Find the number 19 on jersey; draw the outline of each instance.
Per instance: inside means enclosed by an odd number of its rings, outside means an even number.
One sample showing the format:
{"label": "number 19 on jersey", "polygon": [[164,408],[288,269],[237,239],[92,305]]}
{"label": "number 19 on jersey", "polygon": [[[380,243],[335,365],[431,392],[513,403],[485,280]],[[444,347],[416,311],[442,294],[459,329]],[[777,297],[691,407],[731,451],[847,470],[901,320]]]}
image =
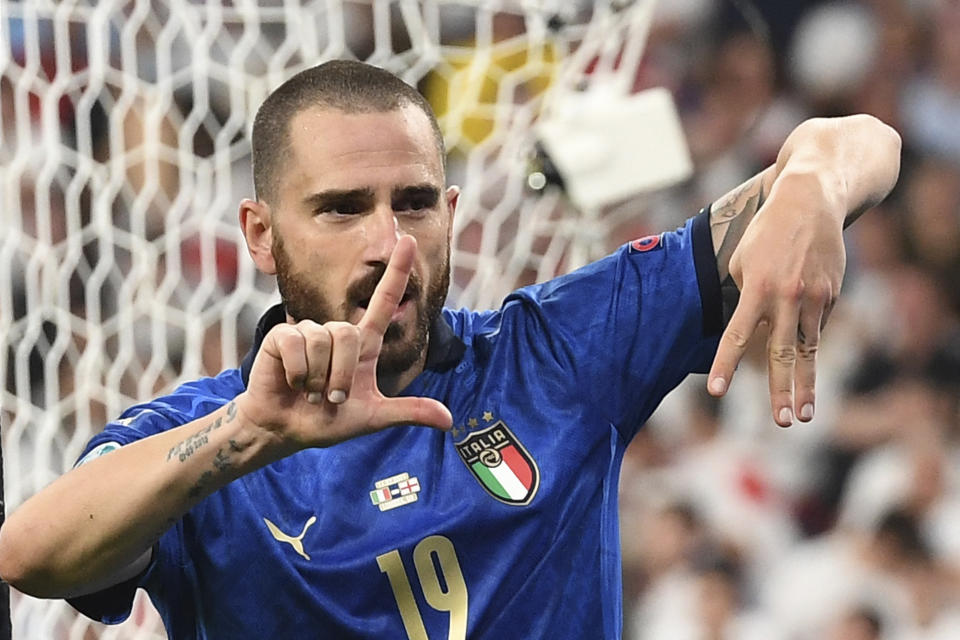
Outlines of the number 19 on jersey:
{"label": "number 19 on jersey", "polygon": [[[421,540],[413,550],[413,562],[426,601],[435,610],[449,612],[449,627],[448,640],[465,640],[468,615],[468,595],[461,568],[452,542],[444,536],[432,535]],[[379,568],[388,578],[409,640],[431,640],[428,636],[399,552],[395,549],[376,557]]]}

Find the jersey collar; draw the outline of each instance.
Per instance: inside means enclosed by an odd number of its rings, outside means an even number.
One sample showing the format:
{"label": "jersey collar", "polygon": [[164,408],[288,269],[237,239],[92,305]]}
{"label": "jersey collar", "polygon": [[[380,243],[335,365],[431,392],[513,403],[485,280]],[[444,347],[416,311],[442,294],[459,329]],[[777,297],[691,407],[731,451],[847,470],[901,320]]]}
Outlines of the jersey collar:
{"label": "jersey collar", "polygon": [[[431,326],[429,334],[429,341],[425,365],[425,369],[441,372],[448,370],[457,364],[463,356],[466,346],[454,332],[441,313]],[[265,312],[258,322],[255,332],[253,345],[243,359],[240,369],[244,386],[247,386],[254,360],[264,338],[271,328],[286,321],[286,314],[282,304],[276,304]]]}

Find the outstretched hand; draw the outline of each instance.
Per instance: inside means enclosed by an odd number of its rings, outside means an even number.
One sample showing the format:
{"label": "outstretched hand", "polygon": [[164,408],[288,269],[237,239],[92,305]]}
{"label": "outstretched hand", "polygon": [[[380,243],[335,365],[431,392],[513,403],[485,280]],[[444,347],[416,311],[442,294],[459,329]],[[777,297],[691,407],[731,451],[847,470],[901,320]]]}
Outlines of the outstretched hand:
{"label": "outstretched hand", "polygon": [[730,260],[730,273],[741,292],[739,303],[723,335],[708,378],[708,391],[717,396],[724,394],[751,339],[762,325],[768,328],[767,352],[770,400],[774,419],[781,427],[791,426],[795,417],[807,422],[813,418],[815,407],[816,358],[822,328],[839,293],[845,267],[845,252],[842,237],[842,216],[837,213],[838,204],[819,197],[819,191],[802,184],[782,182],[775,185],[769,197],[745,231]]}
{"label": "outstretched hand", "polygon": [[256,425],[271,432],[296,449],[329,446],[348,439],[396,425],[414,424],[449,430],[453,417],[443,404],[428,397],[385,397],[377,386],[377,365],[386,331],[405,291],[416,253],[416,239],[406,235],[399,238],[382,277],[362,318],[356,325],[344,322],[328,322],[321,325],[309,320],[275,326],[265,337],[252,369],[247,390],[237,398],[238,408]]}

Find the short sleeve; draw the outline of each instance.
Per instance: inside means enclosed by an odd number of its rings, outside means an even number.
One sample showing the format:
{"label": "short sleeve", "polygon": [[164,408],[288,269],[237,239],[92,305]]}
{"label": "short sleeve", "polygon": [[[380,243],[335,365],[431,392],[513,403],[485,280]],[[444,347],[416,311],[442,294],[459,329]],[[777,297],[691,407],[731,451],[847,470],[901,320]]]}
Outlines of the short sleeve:
{"label": "short sleeve", "polygon": [[[77,466],[139,440],[188,423],[214,411],[239,393],[243,387],[238,370],[228,370],[214,378],[206,378],[184,384],[170,394],[149,402],[132,406],[90,439],[76,462]],[[154,546],[151,561],[140,574],[126,581],[97,592],[67,600],[73,607],[88,617],[106,624],[122,623],[130,614],[137,588],[146,588],[158,609],[166,608],[155,596],[165,597],[180,592],[177,577],[179,571],[187,562],[181,521],[165,532]]]}
{"label": "short sleeve", "polygon": [[635,240],[608,257],[552,281],[516,292],[512,297],[527,309],[528,322],[536,325],[558,365],[576,379],[578,392],[629,440],[665,396],[690,372],[708,372],[723,325],[720,282],[709,227],[707,208],[678,230]]}

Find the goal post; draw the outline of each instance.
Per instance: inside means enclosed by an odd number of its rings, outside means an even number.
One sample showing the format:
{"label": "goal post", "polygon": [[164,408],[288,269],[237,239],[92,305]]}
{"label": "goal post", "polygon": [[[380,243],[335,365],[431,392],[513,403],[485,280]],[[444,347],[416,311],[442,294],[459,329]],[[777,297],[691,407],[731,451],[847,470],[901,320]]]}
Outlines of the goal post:
{"label": "goal post", "polygon": [[[70,468],[87,440],[125,407],[170,389],[180,382],[236,365],[250,343],[256,317],[276,299],[274,281],[257,273],[248,257],[236,220],[237,202],[252,193],[249,136],[255,110],[270,90],[299,70],[332,58],[357,58],[384,67],[420,89],[435,106],[449,151],[449,180],[464,187],[455,219],[450,304],[483,308],[495,307],[511,289],[570,270],[629,239],[612,234],[623,220],[607,215],[607,205],[688,176],[689,161],[670,98],[639,98],[635,90],[654,0],[318,0],[303,2],[288,0],[0,0],[0,397],[8,512]],[[109,629],[78,616],[65,602],[41,601],[13,593],[14,638],[163,638],[157,615],[141,596],[128,623]],[[671,161],[651,156],[651,146],[672,151]],[[616,136],[603,123],[618,122]]]}

